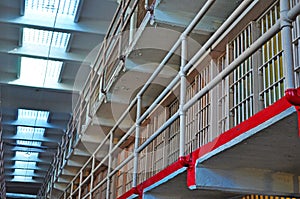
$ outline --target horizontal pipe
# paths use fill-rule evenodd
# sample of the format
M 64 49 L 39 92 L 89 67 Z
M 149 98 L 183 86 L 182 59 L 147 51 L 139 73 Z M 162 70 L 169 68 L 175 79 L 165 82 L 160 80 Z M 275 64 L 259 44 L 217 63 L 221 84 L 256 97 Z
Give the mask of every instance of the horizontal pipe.
M 219 83 L 220 83 L 222 79 L 229 75 L 232 71 L 244 61 L 255 52 L 265 43 L 270 39 L 277 33 L 280 31 L 280 20 L 279 20 L 266 32 L 260 37 L 251 45 L 238 57 L 229 65 L 214 78 L 202 89 L 195 95 L 184 105 L 183 110 L 186 111 L 199 99 L 207 93 L 214 87 Z
M 111 154 L 112 153 L 127 139 L 132 133 L 135 129 L 135 128 L 134 124 L 126 133 L 126 134 L 123 135 L 123 136 L 119 141 L 112 149 L 109 153 Z
M 295 6 L 288 11 L 287 16 L 290 20 L 294 21 L 299 14 L 300 12 L 300 3 L 297 3 Z
M 168 85 L 154 101 L 147 109 L 140 118 L 140 119 L 137 120 L 137 124 L 141 124 L 147 117 L 155 108 L 161 101 L 173 88 L 178 81 L 179 81 L 180 77 L 178 74 Z
M 123 113 L 121 116 L 110 131 L 112 132 L 116 130 L 117 128 L 125 118 L 129 112 L 133 107 L 135 104 L 137 100 L 137 98 L 134 98 L 131 102 L 127 108 Z
M 143 94 L 150 85 L 151 83 L 158 75 L 167 62 L 171 57 L 173 54 L 181 44 L 182 37 L 185 36 L 191 32 L 197 23 L 201 20 L 204 15 L 208 10 L 214 2 L 216 0 L 210 0 L 206 2 L 206 3 L 197 14 L 195 18 L 193 20 L 181 35 L 179 38 L 167 54 L 159 65 L 148 80 L 140 91 L 137 96 L 142 96 Z
M 139 153 L 145 148 L 159 135 L 173 123 L 179 116 L 179 112 L 178 111 L 173 115 L 155 132 L 138 148 L 137 149 L 137 153 Z
M 191 32 L 203 17 L 207 12 L 211 6 L 212 6 L 215 1 L 216 0 L 209 0 L 204 4 L 206 5 L 203 5 L 201 9 L 190 23 L 183 33 L 182 32 L 182 36 L 186 36 L 190 34 Z
M 209 50 L 214 43 L 227 29 L 234 21 L 247 7 L 252 1 L 253 0 L 245 0 L 247 1 L 243 1 L 241 4 L 230 16 L 217 30 L 208 40 L 201 48 L 191 59 L 187 64 L 184 69 L 184 72 L 187 73 L 190 68 Z
M 134 158 L 134 153 L 131 153 L 128 157 L 119 164 L 118 165 L 117 167 L 112 170 L 108 176 L 111 177 L 118 171 L 123 167 L 131 160 Z
M 147 81 L 137 95 L 138 96 L 142 96 L 147 89 L 150 85 L 152 81 L 156 78 L 167 62 L 171 57 L 173 54 L 177 49 L 181 43 L 181 39 L 178 39 L 174 46 L 173 46 L 156 69 Z

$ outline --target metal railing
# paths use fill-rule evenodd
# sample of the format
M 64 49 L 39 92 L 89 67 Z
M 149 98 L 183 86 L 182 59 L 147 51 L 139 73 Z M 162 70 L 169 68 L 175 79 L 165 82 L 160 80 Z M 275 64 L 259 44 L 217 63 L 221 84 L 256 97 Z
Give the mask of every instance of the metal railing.
M 186 37 L 213 4 L 213 0 L 205 4 L 145 84 L 94 152 L 69 185 L 61 198 L 92 198 L 99 197 L 110 198 L 119 196 L 172 163 L 177 159 L 167 155 L 163 149 L 167 147 L 174 152 L 178 158 L 184 156 L 199 147 L 207 143 L 232 126 L 242 122 L 261 109 L 260 103 L 267 107 L 281 97 L 284 83 L 284 77 L 281 72 L 283 66 L 282 55 L 283 51 L 280 47 L 281 35 L 281 21 L 278 16 L 271 20 L 273 25 L 264 26 L 270 18 L 268 14 L 279 16 L 276 4 L 258 20 L 249 24 L 238 36 L 228 43 L 223 55 L 219 57 L 218 72 L 208 71 L 216 65 L 211 63 L 199 71 L 199 75 L 194 76 L 195 84 L 188 87 L 186 77 L 188 73 L 201 58 L 207 56 L 207 49 L 211 48 L 219 38 L 226 34 L 228 29 L 232 29 L 234 24 L 242 18 L 238 18 L 243 12 L 257 3 L 257 1 L 243 1 L 241 4 L 190 60 L 186 62 Z M 142 113 L 141 106 L 144 93 L 163 68 L 172 55 L 181 46 L 181 68 L 178 74 L 161 93 L 147 110 Z M 79 105 L 75 116 L 75 123 L 69 130 L 74 133 L 77 126 L 77 133 L 82 125 L 81 117 L 86 118 L 84 109 L 90 102 L 95 91 L 90 89 L 100 88 L 91 84 L 84 89 Z M 132 126 L 118 141 L 114 143 L 114 133 L 122 122 L 131 112 L 136 112 L 136 126 Z M 179 89 L 180 95 L 178 102 L 174 102 L 168 109 L 160 110 L 156 109 L 162 102 L 172 89 Z M 110 80 L 112 76 L 108 75 L 105 81 L 100 65 L 90 76 L 98 76 L 102 78 L 102 82 Z M 216 121 L 212 120 L 213 112 L 219 105 L 226 106 L 218 109 L 222 116 Z M 256 28 L 254 24 L 263 24 L 258 35 L 249 35 Z M 107 155 L 98 160 L 97 156 L 101 151 L 105 151 Z M 256 86 L 257 78 L 261 78 L 263 84 Z M 274 47 L 277 51 L 270 54 L 269 50 Z M 259 57 L 261 58 L 261 62 L 253 62 Z M 120 147 L 127 150 L 122 152 L 118 151 Z M 214 96 L 219 96 L 219 100 L 213 100 Z M 116 189 L 112 191 L 112 184 L 116 185 Z M 297 7 L 292 11 L 300 13 Z M 214 91 L 215 87 L 219 88 L 219 92 Z M 153 123 L 146 123 L 149 118 Z M 212 129 L 219 125 L 219 130 Z
M 139 16 L 143 20 L 147 12 L 138 11 L 138 5 L 143 4 L 144 6 L 144 1 L 138 0 L 125 0 L 120 2 L 118 7 L 109 27 L 103 42 L 94 61 L 91 65 L 92 67 L 82 91 L 77 102 L 74 107 L 72 117 L 68 125 L 67 134 L 63 137 L 62 142 L 58 148 L 58 152 L 52 164 L 53 169 L 50 169 L 46 178 L 44 184 L 39 192 L 39 197 L 43 198 L 46 194 L 46 192 L 50 192 L 51 186 L 45 191 L 48 184 L 55 182 L 57 175 L 51 175 L 63 167 L 66 158 L 70 155 L 80 139 L 80 135 L 83 130 L 82 128 L 84 124 L 88 124 L 91 115 L 95 114 L 94 112 L 100 104 L 106 100 L 106 91 L 109 90 L 115 75 L 115 71 L 120 70 L 123 66 L 123 54 L 122 50 L 124 45 L 129 45 L 130 43 L 125 44 L 125 41 L 134 42 L 128 37 L 133 37 L 134 31 L 140 27 L 137 26 L 146 25 L 141 23 L 141 19 L 139 24 L 135 21 L 130 21 L 131 18 L 134 18 L 137 12 L 143 12 Z M 129 23 L 136 23 L 131 27 L 130 34 L 125 36 L 121 34 L 125 29 Z M 149 3 L 154 3 L 154 1 L 150 1 Z M 63 150 L 64 148 L 68 148 L 68 150 Z

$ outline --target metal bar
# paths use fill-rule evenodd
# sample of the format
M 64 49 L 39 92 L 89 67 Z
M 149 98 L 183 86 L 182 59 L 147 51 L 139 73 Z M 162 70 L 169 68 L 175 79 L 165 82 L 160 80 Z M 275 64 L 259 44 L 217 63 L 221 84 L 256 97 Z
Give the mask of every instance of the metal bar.
M 113 127 L 110 131 L 111 132 L 113 132 L 115 129 L 116 131 L 116 129 L 125 118 L 126 116 L 133 107 L 135 104 L 137 100 L 137 98 L 134 98 L 129 105 L 122 115 L 120 117 Z
M 218 29 L 208 40 L 202 47 L 193 57 L 188 63 L 185 67 L 184 70 L 186 72 L 192 67 L 195 62 L 199 60 L 199 58 L 205 54 L 219 37 L 224 33 L 227 29 L 234 21 L 247 7 L 252 1 L 253 0 L 244 0 L 240 5 L 227 19 Z
M 140 123 L 137 121 L 140 119 L 142 106 L 142 97 L 140 96 L 139 95 L 137 101 L 137 105 L 136 128 L 135 135 L 134 152 L 134 161 L 133 176 L 132 187 L 136 187 L 137 185 L 138 166 L 138 162 L 139 162 L 138 158 L 139 154 L 137 151 L 138 147 L 139 147 L 140 131 Z
M 281 24 L 282 40 L 282 44 L 284 56 L 284 65 L 285 71 L 284 69 L 285 75 L 285 80 L 286 86 L 285 84 L 285 89 L 295 88 L 294 71 L 293 57 L 292 42 L 291 28 L 292 26 L 290 19 L 288 17 L 289 5 L 289 1 L 284 0 L 280 0 L 280 6 Z M 300 12 L 300 8 L 296 11 Z M 293 11 L 292 14 L 294 14 Z M 297 8 L 300 6 L 296 7 Z
M 186 110 L 190 107 L 199 99 L 215 86 L 224 78 L 228 75 L 239 65 L 246 59 L 250 56 L 257 50 L 266 42 L 276 34 L 280 29 L 280 21 L 276 21 L 278 22 L 273 26 L 257 40 L 251 45 L 227 67 L 222 71 L 211 81 L 202 89 L 190 100 L 184 105 L 183 109 Z M 190 66 L 190 62 L 184 67 L 189 68 Z
M 127 133 L 123 135 L 123 136 L 118 142 L 110 151 L 110 153 L 113 153 L 124 141 L 128 138 L 135 128 L 135 126 L 132 126 L 127 132 Z
M 190 34 L 190 33 L 195 27 L 198 23 L 203 17 L 209 9 L 213 4 L 216 1 L 214 0 L 209 0 L 207 1 L 206 1 L 205 5 L 203 5 L 201 9 L 190 23 L 189 25 L 182 34 L 182 36 L 186 36 Z
M 179 157 L 183 157 L 185 152 L 185 144 L 186 124 L 186 111 L 183 110 L 183 107 L 186 101 L 186 74 L 184 71 L 184 66 L 186 65 L 187 61 L 187 39 L 185 35 L 184 37 L 182 37 L 181 59 L 180 76 L 180 102 L 179 106 L 180 124 L 180 130 L 179 134 L 180 138 L 179 153 Z
M 145 148 L 159 135 L 175 121 L 179 116 L 179 111 L 178 111 L 171 117 L 158 129 L 141 145 L 137 150 L 138 154 L 139 153 Z
M 299 14 L 300 12 L 300 3 L 299 3 L 297 4 L 287 12 L 287 15 L 288 19 L 292 20 L 293 22 Z
M 191 32 L 195 25 L 195 24 L 199 22 L 215 0 L 209 0 L 211 1 L 207 1 L 206 3 L 201 9 L 191 23 L 185 30 L 167 54 L 159 65 L 156 69 L 151 76 L 144 85 L 142 89 L 139 91 L 138 96 L 144 95 L 143 94 L 150 85 L 150 84 L 158 75 L 164 66 L 171 57 L 173 54 L 177 49 L 180 46 L 182 38 L 183 37 L 187 35 Z
M 112 155 L 111 150 L 112 152 L 113 138 L 113 134 L 111 131 L 110 136 L 110 142 L 109 149 L 110 153 L 108 154 L 109 158 L 108 163 L 108 169 L 107 174 L 108 172 L 107 178 L 106 197 L 107 199 L 110 198 L 110 185 L 111 177 L 109 175 L 111 171 L 112 161 Z
M 107 31 L 107 33 L 105 37 L 104 38 L 105 41 L 109 36 L 111 34 L 109 34 L 112 29 L 118 15 L 122 7 L 121 3 L 120 3 L 114 15 Z
M 109 178 L 113 176 L 116 172 L 126 165 L 128 162 L 134 158 L 134 154 L 133 153 L 131 154 L 124 160 L 115 168 L 111 171 L 108 175 Z
M 154 101 L 150 106 L 143 114 L 139 119 L 137 122 L 140 123 L 144 120 L 146 119 L 146 118 L 154 109 L 160 102 L 172 89 L 179 80 L 180 78 L 179 73 L 177 76 L 173 78 L 173 79 L 163 91 Z

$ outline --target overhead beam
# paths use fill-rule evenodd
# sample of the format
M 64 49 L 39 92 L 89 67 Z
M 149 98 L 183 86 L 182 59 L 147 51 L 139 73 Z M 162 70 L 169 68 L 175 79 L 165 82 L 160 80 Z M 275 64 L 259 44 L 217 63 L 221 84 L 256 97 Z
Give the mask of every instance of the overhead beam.
M 90 53 L 88 50 L 84 50 L 76 49 L 76 51 L 68 52 L 67 52 L 63 49 L 58 49 L 52 48 L 49 55 L 49 49 L 48 47 L 40 46 L 19 46 L 23 43 L 17 41 L 18 45 L 12 41 L 8 41 L 4 39 L 0 40 L 0 53 L 7 53 L 12 55 L 23 56 L 34 58 L 46 59 L 58 61 L 75 62 L 85 63 L 90 64 L 90 61 L 86 59 L 86 56 Z
M 111 21 L 107 21 L 101 20 L 103 21 L 91 20 L 87 19 L 78 23 L 72 22 L 68 23 L 67 24 L 65 20 L 56 20 L 56 22 L 54 25 L 54 20 L 53 18 L 53 23 L 49 23 L 49 19 L 36 16 L 37 17 L 31 16 L 21 16 L 8 10 L 0 9 L 0 23 L 13 25 L 23 27 L 42 29 L 51 31 L 55 31 L 71 33 L 85 33 L 92 34 L 105 35 L 106 33 L 107 27 L 109 26 L 110 22 Z
M 47 172 L 49 168 L 49 166 L 37 166 L 33 167 L 30 167 L 33 169 L 37 171 L 41 171 L 45 172 L 43 171 Z M 10 165 L 4 164 L 4 168 L 7 169 L 25 169 L 22 167 L 17 166 L 13 165 Z
M 52 157 L 56 152 L 57 150 L 53 148 L 54 149 L 50 149 L 44 148 L 46 149 L 40 148 L 42 149 L 36 148 L 25 146 L 8 146 L 6 143 L 5 148 L 4 152 L 5 151 L 15 152 L 18 151 L 29 152 L 27 151 L 33 152 L 46 154 L 50 154 Z
M 20 0 L 20 16 L 24 16 L 25 12 L 25 0 Z
M 38 163 L 50 163 L 52 161 L 52 157 L 35 158 L 32 158 L 28 157 L 30 158 L 12 157 L 4 157 L 4 162 L 11 161 L 30 161 Z
M 63 133 L 66 127 L 66 126 L 65 122 L 61 123 L 56 122 L 52 123 L 40 122 L 36 121 L 38 122 L 32 120 L 30 121 L 11 120 L 2 120 L 2 122 L 1 122 L 3 126 L 7 125 L 12 126 L 22 126 L 33 127 L 42 128 L 53 129 L 57 129 L 57 130 L 62 132 Z
M 79 22 L 81 13 L 83 8 L 84 2 L 84 0 L 79 0 L 78 8 L 77 8 L 74 20 L 75 23 L 78 23 Z
M 29 175 L 37 178 L 44 178 L 46 173 L 45 171 L 43 174 L 34 173 L 33 175 Z M 14 176 L 17 175 L 13 172 L 5 171 L 5 176 Z
M 58 135 L 54 136 L 49 135 L 42 137 L 44 138 L 31 139 L 18 135 L 15 134 L 15 132 L 11 132 L 5 131 L 5 135 L 4 133 L 2 137 L 4 141 L 5 140 L 26 140 L 42 142 L 49 143 L 57 143 L 57 144 L 61 142 L 61 136 L 56 136 Z
M 11 179 L 9 176 L 5 176 L 6 181 L 11 182 L 18 182 L 26 184 L 29 183 L 43 183 L 44 182 L 44 178 L 41 178 L 37 177 L 34 179 L 26 181 L 20 181 Z M 25 185 L 24 186 L 25 188 Z

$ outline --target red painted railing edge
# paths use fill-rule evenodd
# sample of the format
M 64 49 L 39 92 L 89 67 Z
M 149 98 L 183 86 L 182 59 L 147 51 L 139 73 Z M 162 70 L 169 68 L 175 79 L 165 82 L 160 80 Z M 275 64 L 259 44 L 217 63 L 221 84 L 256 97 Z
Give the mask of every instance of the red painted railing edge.
M 197 159 L 203 156 L 221 146 L 225 144 L 238 136 L 259 125 L 275 116 L 284 111 L 292 106 L 285 97 L 281 97 L 278 101 L 266 108 L 260 111 L 245 121 L 223 133 L 216 138 L 212 141 L 202 146 L 194 151 L 189 155 L 185 156 L 185 159 L 191 162 L 187 165 L 187 183 L 188 187 L 192 188 L 196 185 L 195 180 L 195 166 Z M 175 162 L 137 186 L 138 187 L 133 188 L 125 193 L 116 199 L 125 199 L 138 194 L 138 198 L 142 198 L 142 196 L 144 189 L 152 185 L 165 178 L 171 174 L 184 167 L 182 163 L 182 157 L 180 157 L 178 161 Z

